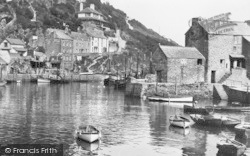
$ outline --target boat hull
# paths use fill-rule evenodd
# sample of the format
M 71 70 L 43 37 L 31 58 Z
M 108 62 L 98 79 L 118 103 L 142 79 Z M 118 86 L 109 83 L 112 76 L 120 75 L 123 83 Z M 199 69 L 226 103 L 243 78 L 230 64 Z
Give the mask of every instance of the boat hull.
M 225 142 L 221 142 L 217 144 L 217 148 L 219 149 L 217 155 L 220 156 L 226 156 L 224 155 L 232 156 L 230 155 L 235 156 L 239 156 L 243 155 L 246 149 L 246 146 L 243 144 L 233 140 L 234 141 L 230 141 L 233 143 Z
M 50 83 L 50 80 L 48 79 L 42 79 L 38 78 L 37 81 L 39 83 Z
M 96 134 L 91 133 L 89 134 L 78 134 L 77 136 L 78 138 L 88 142 L 91 143 L 98 140 L 99 138 L 99 133 L 94 133 Z
M 170 117 L 169 121 L 170 119 L 170 124 L 173 126 L 182 128 L 186 128 L 190 126 L 191 125 L 191 121 L 190 121 L 187 119 L 183 117 L 182 116 L 182 120 L 181 118 L 179 119 L 175 119 L 175 117 L 174 116 Z
M 171 98 L 157 97 L 148 97 L 148 100 L 151 101 L 157 101 L 172 102 L 179 102 L 188 103 L 192 103 L 193 101 L 193 97 L 187 97 L 175 98 Z
M 195 114 L 208 115 L 209 113 L 209 111 L 205 108 L 197 108 L 192 106 L 184 105 L 184 113 Z
M 220 118 L 216 118 L 212 116 L 195 115 L 194 115 L 190 115 L 191 119 L 196 123 L 201 125 L 214 126 L 222 126 L 222 119 Z

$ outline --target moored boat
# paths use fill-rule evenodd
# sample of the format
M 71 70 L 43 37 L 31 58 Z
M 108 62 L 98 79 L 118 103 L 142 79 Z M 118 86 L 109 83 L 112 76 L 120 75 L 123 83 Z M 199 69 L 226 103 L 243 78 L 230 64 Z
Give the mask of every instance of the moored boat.
M 148 97 L 148 100 L 151 101 L 157 101 L 172 102 L 177 102 L 192 103 L 193 101 L 193 97 L 178 97 L 174 98 L 170 97 L 169 98 L 156 96 L 151 96 L 153 97 Z
M 91 125 L 88 125 L 84 126 L 80 126 L 78 130 L 76 130 L 76 134 L 78 138 L 91 143 L 92 142 L 93 142 L 100 139 L 101 135 L 101 133 L 98 129 Z
M 83 148 L 81 149 L 92 152 L 96 150 L 98 150 L 100 143 L 100 141 L 98 140 L 91 143 L 89 142 L 87 142 L 81 139 L 77 138 L 76 141 L 77 145 L 81 147 Z
M 185 105 L 184 106 L 184 113 L 194 114 L 209 115 L 210 111 L 205 108 L 200 107 L 196 107 Z
M 203 115 L 191 114 L 190 116 L 193 121 L 198 124 L 209 126 L 221 126 L 222 124 L 222 117 L 217 116 L 213 115 Z
M 223 140 L 222 138 L 218 144 L 217 142 L 217 147 L 219 150 L 217 154 L 217 156 L 239 156 L 243 155 L 246 149 L 246 146 L 243 144 L 235 140 L 232 140 L 227 138 L 223 138 Z
M 204 108 L 209 109 L 210 109 L 216 112 L 245 112 L 250 111 L 250 107 L 235 106 L 231 107 L 233 106 L 207 106 Z
M 38 78 L 37 81 L 39 83 L 50 83 L 50 80 L 45 78 Z
M 179 115 L 174 115 L 176 116 L 170 116 L 170 119 L 169 120 L 171 125 L 174 126 L 178 127 L 183 128 L 189 127 L 191 125 L 191 121 L 187 118 Z

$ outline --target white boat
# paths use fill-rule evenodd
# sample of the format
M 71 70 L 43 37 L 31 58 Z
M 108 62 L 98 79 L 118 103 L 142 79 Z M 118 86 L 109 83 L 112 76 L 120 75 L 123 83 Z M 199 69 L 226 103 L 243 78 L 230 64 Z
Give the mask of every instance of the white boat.
M 161 97 L 155 96 L 151 96 L 153 97 L 148 97 L 148 100 L 151 101 L 158 101 L 173 102 L 179 102 L 190 103 L 188 102 L 192 103 L 193 101 L 193 97 L 185 97 L 171 98 Z
M 21 80 L 16 80 L 17 83 L 21 83 Z
M 77 145 L 81 147 L 82 147 L 82 149 L 87 151 L 92 152 L 99 149 L 100 141 L 98 140 L 91 143 L 89 142 L 87 142 L 81 139 L 77 138 L 76 141 Z
M 186 118 L 182 116 L 177 115 L 173 116 L 170 116 L 170 119 L 169 120 L 171 125 L 173 126 L 182 127 L 180 128 L 185 128 L 190 126 L 192 122 L 187 118 Z
M 48 79 L 42 78 L 38 78 L 37 81 L 39 83 L 50 83 L 50 80 Z
M 91 125 L 88 125 L 84 126 L 80 126 L 78 130 L 76 130 L 76 136 L 81 139 L 83 140 L 91 143 L 95 141 L 100 139 L 101 135 L 101 133 L 98 129 Z

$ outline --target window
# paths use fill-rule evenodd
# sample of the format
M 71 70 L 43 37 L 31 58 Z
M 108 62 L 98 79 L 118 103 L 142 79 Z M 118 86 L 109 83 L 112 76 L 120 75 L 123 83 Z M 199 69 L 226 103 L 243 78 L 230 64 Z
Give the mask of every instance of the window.
M 202 59 L 198 59 L 197 61 L 197 65 L 202 65 Z
M 224 64 L 225 62 L 225 60 L 224 59 L 220 59 L 220 64 Z
M 234 36 L 234 44 L 241 44 L 241 36 Z
M 4 44 L 4 47 L 8 47 L 8 43 L 6 41 Z
M 237 49 L 237 47 L 235 46 L 233 46 L 233 51 L 236 51 Z

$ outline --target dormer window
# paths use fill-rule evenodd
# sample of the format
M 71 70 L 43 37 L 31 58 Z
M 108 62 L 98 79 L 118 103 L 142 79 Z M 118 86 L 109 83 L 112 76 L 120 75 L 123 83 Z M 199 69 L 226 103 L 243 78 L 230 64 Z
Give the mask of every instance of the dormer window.
M 4 42 L 4 47 L 8 47 L 8 43 L 6 42 Z

